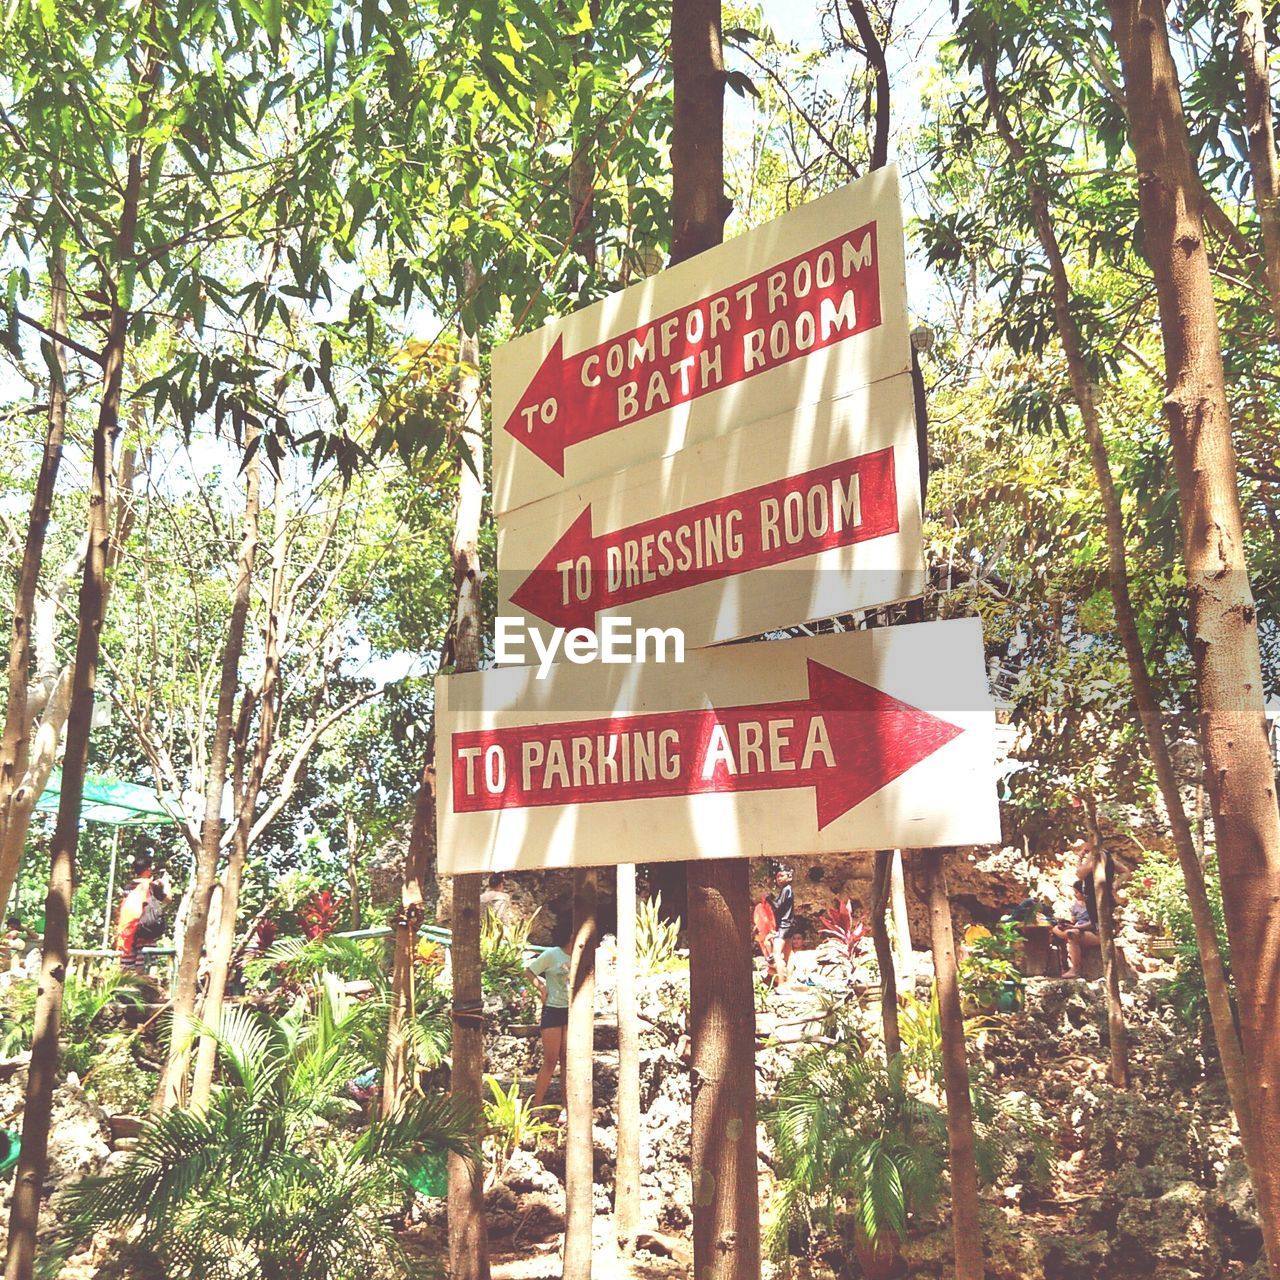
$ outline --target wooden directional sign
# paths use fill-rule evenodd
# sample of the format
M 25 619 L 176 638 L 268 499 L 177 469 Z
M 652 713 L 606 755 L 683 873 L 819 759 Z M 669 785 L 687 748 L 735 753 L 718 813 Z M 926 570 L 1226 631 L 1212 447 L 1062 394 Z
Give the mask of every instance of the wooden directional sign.
M 506 513 L 499 521 L 500 615 L 523 615 L 527 627 L 597 628 L 603 616 L 629 617 L 637 626 L 680 626 L 688 647 L 707 645 L 918 595 L 924 582 L 916 435 L 909 375 L 900 375 L 835 401 L 805 407 Z
M 494 504 L 499 514 L 642 460 L 653 459 L 760 419 L 844 393 L 909 369 L 903 236 L 896 169 L 888 167 L 497 350 L 493 356 Z
M 992 842 L 1000 835 L 993 766 L 994 711 L 986 683 L 979 622 L 968 619 L 697 652 L 679 666 L 555 666 L 544 681 L 526 667 L 438 678 L 436 692 L 439 853 L 441 869 L 452 874 L 518 868 L 842 851 L 865 848 Z

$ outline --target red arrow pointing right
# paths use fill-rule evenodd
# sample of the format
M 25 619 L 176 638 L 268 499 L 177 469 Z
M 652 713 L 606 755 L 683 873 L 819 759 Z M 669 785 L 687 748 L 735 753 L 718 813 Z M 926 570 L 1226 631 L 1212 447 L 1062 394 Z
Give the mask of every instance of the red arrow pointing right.
M 817 828 L 823 829 L 962 733 L 963 729 L 812 659 L 807 662 L 809 697 L 790 701 L 454 733 L 450 741 L 453 809 L 459 813 L 808 787 L 815 789 Z

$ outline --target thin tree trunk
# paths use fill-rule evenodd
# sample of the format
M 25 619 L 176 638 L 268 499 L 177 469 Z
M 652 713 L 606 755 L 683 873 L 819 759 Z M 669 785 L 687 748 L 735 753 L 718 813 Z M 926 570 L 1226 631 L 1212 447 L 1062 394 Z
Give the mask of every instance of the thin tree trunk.
M 1277 157 L 1273 115 L 1271 81 L 1264 14 L 1261 0 L 1235 0 L 1239 32 L 1238 50 L 1244 86 L 1244 103 L 1250 168 L 1261 228 L 1266 282 L 1274 319 L 1275 332 L 1280 338 L 1280 164 Z
M 941 1027 L 943 1069 L 950 1162 L 952 1217 L 956 1280 L 984 1280 L 983 1238 L 981 1229 L 972 1106 L 951 911 L 945 871 L 945 849 L 921 850 L 929 896 L 931 940 Z
M 624 1254 L 633 1253 L 640 1224 L 640 1169 L 639 1036 L 636 993 L 636 867 L 631 864 L 617 866 L 617 925 L 616 996 L 619 1064 L 616 1111 L 617 1151 L 615 1165 L 615 1235 Z
M 171 995 L 172 1019 L 168 1059 L 156 1093 L 154 1109 L 165 1109 L 179 1104 L 185 1096 L 191 1032 L 197 1001 L 197 988 L 223 836 L 222 802 L 228 776 L 240 666 L 251 599 L 260 497 L 260 475 L 254 456 L 246 483 L 246 524 L 222 658 L 213 737 L 205 781 L 204 808 L 190 904 Z
M 1275 958 L 1280 949 L 1280 815 L 1277 809 L 1274 767 L 1266 734 L 1256 610 L 1248 578 L 1234 452 L 1210 270 L 1195 193 L 1200 186 L 1190 153 L 1163 8 L 1152 0 L 1117 0 L 1110 4 L 1133 126 L 1131 140 L 1139 166 L 1139 199 L 1145 243 L 1156 285 L 1166 366 L 1166 409 L 1178 482 L 1192 636 L 1209 795 L 1215 825 L 1224 906 L 1239 1001 L 1241 1036 L 1254 1137 L 1254 1185 L 1272 1277 L 1280 1279 L 1280 1020 L 1274 1016 L 1280 978 Z
M 702 1280 L 735 1280 L 760 1274 L 760 1249 L 755 1078 L 755 1031 L 749 863 L 743 859 L 697 861 L 687 864 L 691 1005 L 692 1152 L 694 1273 Z M 720 0 L 673 0 L 671 52 L 674 76 L 674 121 L 671 154 L 672 180 L 673 262 L 684 261 L 721 242 L 730 205 L 723 188 L 723 120 L 725 73 L 722 53 Z
M 274 693 L 279 671 L 278 618 L 283 585 L 285 546 L 284 520 L 279 520 L 277 527 L 266 636 L 264 673 L 257 700 L 245 697 L 233 732 L 235 765 L 232 790 L 235 804 L 235 828 L 224 878 L 216 932 L 209 950 L 207 984 L 201 1008 L 203 1022 L 214 1027 L 220 1018 L 234 949 L 240 892 L 247 858 L 255 801 L 261 787 L 268 749 L 274 736 Z M 251 591 L 260 537 L 261 473 L 259 453 L 255 449 L 246 466 L 246 490 L 243 539 L 238 559 L 236 603 L 243 588 L 247 597 Z M 200 1036 L 191 1094 L 193 1107 L 204 1107 L 209 1099 L 216 1062 L 217 1042 L 209 1035 Z M 256 701 L 260 717 L 252 764 L 246 769 L 252 705 Z
M 871 927 L 880 978 L 883 1034 L 886 1060 L 890 1060 L 901 1052 L 895 963 L 886 920 L 886 912 L 888 907 L 893 850 L 877 850 L 874 855 L 875 865 L 871 901 Z
M 34 1022 L 22 1137 L 10 1216 L 5 1280 L 31 1280 L 41 1198 L 46 1174 L 53 1091 L 57 1072 L 61 1009 L 67 970 L 70 918 L 83 791 L 93 710 L 111 536 L 108 508 L 113 440 L 118 426 L 129 313 L 115 302 L 104 354 L 103 392 L 93 441 L 88 523 L 88 549 L 79 599 L 76 653 L 58 814 L 53 837 L 42 963 Z M 132 257 L 138 195 L 141 182 L 141 155 L 136 149 L 131 156 L 119 238 L 120 260 Z
M 592 1227 L 594 1216 L 593 1089 L 596 951 L 598 936 L 598 871 L 593 867 L 573 868 L 573 938 L 570 973 L 570 1004 L 566 1034 L 564 1078 L 566 1113 L 566 1161 L 565 1184 L 566 1210 L 562 1280 L 590 1280 L 592 1269 Z M 588 127 L 576 130 L 574 150 L 568 174 L 572 215 L 571 239 L 588 268 L 595 266 L 596 250 L 592 220 L 594 186 L 589 127 L 592 119 L 589 112 L 578 120 Z M 590 55 L 591 28 L 575 50 L 575 63 Z M 593 17 L 598 18 L 598 3 L 593 5 Z
M 473 462 L 460 468 L 452 552 L 457 602 L 453 635 L 454 666 L 458 673 L 478 670 L 482 637 L 481 568 L 479 552 L 483 497 L 484 454 L 481 422 L 478 339 L 463 326 L 459 346 L 459 401 L 462 411 L 463 443 Z M 453 878 L 452 982 L 453 986 L 452 1095 L 459 1103 L 479 1114 L 483 1100 L 484 1034 L 480 942 L 482 875 L 472 874 Z M 483 1190 L 484 1172 L 479 1161 L 469 1163 L 452 1154 L 449 1159 L 448 1217 L 451 1280 L 489 1280 L 489 1261 Z M 469 295 L 478 284 L 475 266 L 468 261 L 463 288 Z
M 7 902 L 16 881 L 24 847 L 27 823 L 21 823 L 23 840 L 8 840 L 14 794 L 27 770 L 32 724 L 28 697 L 32 674 L 32 624 L 46 538 L 62 455 L 67 406 L 65 349 L 56 341 L 51 344 L 56 374 L 51 370 L 45 440 L 30 511 L 16 591 L 8 663 L 8 691 L 3 734 L 0 744 L 0 902 Z M 49 261 L 50 283 L 49 328 L 56 333 L 64 332 L 67 321 L 67 289 L 65 275 L 65 253 L 56 237 Z
M 883 45 L 876 33 L 864 0 L 848 0 L 848 6 L 862 42 L 862 51 L 873 74 L 875 87 L 874 108 L 874 130 L 871 148 L 870 167 L 873 171 L 887 165 L 891 111 L 890 82 Z
M 1034 174 L 1027 173 L 1028 193 L 1037 234 L 1049 264 L 1057 329 L 1067 362 L 1074 397 L 1080 411 L 1101 503 L 1108 551 L 1108 578 L 1121 642 L 1125 652 L 1136 707 L 1169 820 L 1195 930 L 1215 1038 L 1251 1175 L 1257 1161 L 1244 1057 L 1231 1004 L 1229 982 L 1206 889 L 1202 865 L 1203 831 L 1198 838 L 1188 821 L 1158 699 L 1138 629 L 1131 593 L 1123 515 L 1080 334 L 1072 311 L 1070 284 L 1045 188 Z M 1026 164 L 1026 154 L 1003 109 L 993 61 L 984 65 L 984 85 L 997 129 L 1015 163 Z
M 572 945 L 570 1011 L 566 1035 L 565 1086 L 567 1124 L 565 1181 L 566 1215 L 562 1280 L 589 1280 L 592 1272 L 593 1176 L 594 1153 L 592 1128 L 593 1108 L 594 1014 L 598 876 L 596 868 L 575 868 L 573 902 L 574 936 Z
M 1118 1088 L 1128 1089 L 1130 1083 L 1130 1070 L 1127 1035 L 1120 990 L 1119 969 L 1115 941 L 1114 882 L 1110 855 L 1104 843 L 1095 817 L 1091 811 L 1090 818 L 1096 853 L 1092 873 L 1099 918 L 1097 922 L 1104 972 L 1109 1041 L 1109 1055 L 1111 1083 Z
M 894 943 L 898 977 L 908 990 L 912 988 L 914 973 L 914 961 L 905 887 L 902 850 L 896 847 L 892 852 L 890 875 L 891 936 Z
M 359 825 L 354 813 L 349 811 L 345 815 L 348 861 L 348 877 L 350 889 L 350 928 L 354 931 L 361 928 L 361 902 L 359 876 Z

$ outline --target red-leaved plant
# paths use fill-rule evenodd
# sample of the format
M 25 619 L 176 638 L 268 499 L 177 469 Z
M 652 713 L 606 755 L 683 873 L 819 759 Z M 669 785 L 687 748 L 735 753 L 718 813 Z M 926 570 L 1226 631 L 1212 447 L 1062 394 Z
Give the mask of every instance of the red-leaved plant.
M 299 914 L 303 935 L 308 941 L 327 936 L 336 929 L 345 910 L 346 900 L 336 897 L 330 889 L 323 889 L 312 896 L 310 900 L 300 908 Z
M 862 948 L 867 931 L 866 923 L 860 918 L 855 921 L 850 900 L 838 901 L 821 915 L 818 922 L 821 934 L 833 941 L 842 958 L 851 964 Z

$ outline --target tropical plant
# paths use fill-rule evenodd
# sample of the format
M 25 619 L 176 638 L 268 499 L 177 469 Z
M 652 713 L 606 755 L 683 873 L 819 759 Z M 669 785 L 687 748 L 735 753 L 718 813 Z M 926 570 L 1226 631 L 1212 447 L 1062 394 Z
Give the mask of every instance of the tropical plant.
M 946 1141 L 945 1117 L 939 1108 L 914 1096 L 900 1057 L 887 1064 L 851 1041 L 807 1051 L 784 1077 L 765 1120 L 775 1148 L 779 1188 L 766 1237 L 767 1248 L 774 1257 L 786 1255 L 794 1235 L 819 1228 L 835 1239 L 850 1261 L 857 1255 L 866 1267 L 894 1258 L 910 1214 L 926 1210 L 934 1204 L 942 1191 Z
M 854 918 L 851 901 L 845 899 L 823 912 L 818 921 L 819 931 L 823 941 L 819 947 L 820 960 L 826 964 L 835 964 L 851 974 L 858 957 L 863 950 L 867 933 L 867 926 L 864 920 Z
M 636 918 L 636 956 L 637 968 L 640 973 L 658 973 L 678 967 L 677 947 L 679 932 L 678 922 L 665 919 L 661 914 L 662 896 L 658 894 L 638 904 Z
M 973 1009 L 986 1010 L 1000 1009 L 1002 999 L 1012 983 L 1019 990 L 1022 985 L 1020 972 L 1013 960 L 1020 937 L 1016 924 L 1003 922 L 973 938 L 959 966 L 959 981 L 962 997 Z
M 488 1186 L 500 1179 L 509 1167 L 515 1152 L 531 1141 L 536 1142 L 545 1134 L 554 1132 L 555 1126 L 542 1117 L 553 1114 L 558 1109 L 548 1106 L 535 1107 L 521 1095 L 519 1076 L 513 1074 L 511 1087 L 505 1091 L 495 1076 L 484 1077 L 491 1097 L 483 1106 L 487 1130 L 484 1146 Z
M 1185 1026 L 1199 1031 L 1206 1025 L 1209 1014 L 1204 978 L 1192 915 L 1187 899 L 1182 872 L 1176 858 L 1157 850 L 1147 850 L 1143 855 L 1130 882 L 1129 895 L 1167 934 L 1173 942 L 1175 974 L 1163 987 L 1162 996 Z M 1224 964 L 1230 977 L 1230 950 L 1225 928 L 1220 881 L 1215 854 L 1209 853 L 1204 860 L 1205 886 Z
M 312 997 L 275 1020 L 247 1008 L 226 1008 L 217 1026 L 197 1029 L 215 1037 L 225 1080 L 202 1111 L 181 1108 L 150 1118 L 125 1162 L 106 1174 L 75 1184 L 60 1199 L 71 1225 L 45 1264 L 46 1274 L 54 1275 L 64 1256 L 93 1234 L 107 1228 L 131 1233 L 135 1249 L 175 1280 L 356 1280 L 379 1268 L 415 1275 L 414 1264 L 404 1257 L 389 1225 L 404 1202 L 406 1181 L 424 1157 L 452 1151 L 474 1157 L 476 1120 L 447 1097 L 413 1097 L 391 1118 L 354 1135 L 342 1131 L 356 1110 L 346 1096 L 346 1084 L 366 1063 L 360 1032 L 370 1007 L 350 1001 L 333 975 L 325 975 Z
M 492 911 L 486 911 L 481 926 L 481 942 L 482 988 L 487 993 L 513 995 L 527 985 L 524 976 L 529 935 L 537 913 L 527 918 L 505 921 Z
M 331 889 L 325 888 L 316 893 L 299 911 L 304 936 L 309 940 L 328 936 L 337 929 L 347 908 L 347 900 L 336 896 Z
M 126 1050 L 128 1035 L 111 1033 L 104 1025 L 109 1008 L 126 1003 L 140 1003 L 142 998 L 137 978 L 116 969 L 91 978 L 82 978 L 73 972 L 68 977 L 64 988 L 60 1064 L 64 1071 L 74 1071 L 82 1077 L 91 1069 L 102 1067 L 107 1060 L 115 1061 Z M 11 984 L 0 1001 L 0 1055 L 10 1057 L 29 1048 L 39 985 L 37 979 L 24 979 Z

